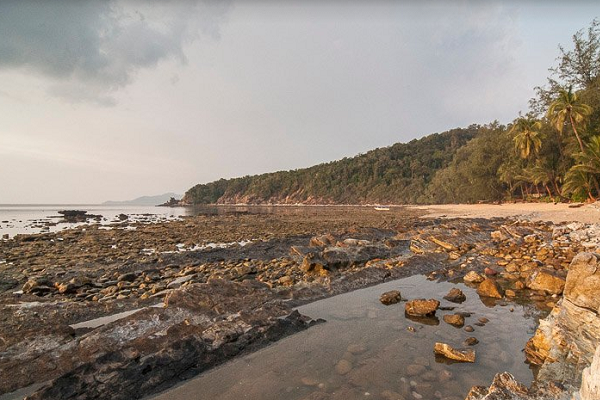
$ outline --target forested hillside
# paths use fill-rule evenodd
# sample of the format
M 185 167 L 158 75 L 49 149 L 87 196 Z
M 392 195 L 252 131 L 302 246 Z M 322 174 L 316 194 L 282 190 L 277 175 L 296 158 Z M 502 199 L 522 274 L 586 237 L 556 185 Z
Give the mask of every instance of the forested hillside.
M 436 172 L 448 166 L 457 150 L 463 146 L 476 135 L 480 128 L 475 125 L 465 129 L 457 129 L 439 134 L 435 134 L 404 144 L 399 143 L 389 147 L 373 150 L 361 155 L 303 169 L 250 176 L 197 185 L 190 189 L 183 198 L 186 203 L 278 203 L 289 204 L 300 203 L 315 204 L 408 203 L 424 202 L 426 189 Z
M 594 20 L 588 28 L 573 35 L 572 49 L 560 46 L 557 66 L 552 68 L 546 85 L 536 88 L 536 96 L 530 102 L 531 109 L 524 115 L 520 114 L 508 127 L 495 122 L 482 126 L 474 126 L 431 135 L 411 142 L 373 150 L 365 154 L 308 168 L 218 181 L 194 186 L 185 195 L 182 202 L 186 204 L 226 203 L 340 204 L 391 203 L 395 204 L 418 203 L 447 203 L 510 200 L 516 198 L 558 200 L 595 200 L 600 194 L 600 21 Z

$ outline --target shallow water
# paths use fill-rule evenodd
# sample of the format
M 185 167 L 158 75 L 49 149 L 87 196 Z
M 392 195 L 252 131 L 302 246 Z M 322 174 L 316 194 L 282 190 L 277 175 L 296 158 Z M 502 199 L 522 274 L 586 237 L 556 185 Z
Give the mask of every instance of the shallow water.
M 11 237 L 17 234 L 29 234 L 45 232 L 54 232 L 73 227 L 86 224 L 94 224 L 107 225 L 118 221 L 117 216 L 124 213 L 130 217 L 128 222 L 137 222 L 146 223 L 161 222 L 190 216 L 205 215 L 236 214 L 271 214 L 275 213 L 296 214 L 304 214 L 317 211 L 321 206 L 273 206 L 261 205 L 257 206 L 235 205 L 203 205 L 183 207 L 132 206 L 114 205 L 92 205 L 70 204 L 48 205 L 0 205 L 0 238 L 7 233 Z M 74 223 L 60 222 L 63 218 L 57 213 L 62 210 L 79 210 L 86 211 L 91 215 L 102 215 L 101 219 L 97 221 L 92 219 L 85 223 L 81 222 Z
M 300 313 L 316 318 L 324 318 L 327 322 L 282 340 L 266 348 L 213 369 L 177 387 L 152 398 L 156 400 L 199 399 L 407 399 L 464 399 L 472 385 L 489 385 L 496 372 L 508 371 L 526 385 L 533 380 L 533 374 L 526 363 L 522 349 L 533 333 L 537 323 L 531 309 L 513 304 L 491 306 L 483 304 L 473 289 L 461 284 L 430 282 L 420 275 L 325 299 L 299 308 Z M 457 307 L 452 311 L 437 310 L 438 319 L 416 322 L 405 317 L 403 303 L 387 306 L 382 305 L 378 300 L 380 293 L 395 289 L 400 290 L 404 299 L 433 298 L 442 301 L 442 306 Z M 480 341 L 475 347 L 477 358 L 475 364 L 453 363 L 435 357 L 433 350 L 434 342 L 444 342 L 463 349 L 462 342 L 471 335 Z M 445 313 L 470 312 L 473 316 L 466 318 L 466 325 L 472 325 L 476 331 L 470 333 L 447 324 L 441 319 Z M 459 305 L 441 299 L 453 287 L 459 287 L 467 295 L 467 300 Z M 482 316 L 490 320 L 483 326 L 475 325 Z

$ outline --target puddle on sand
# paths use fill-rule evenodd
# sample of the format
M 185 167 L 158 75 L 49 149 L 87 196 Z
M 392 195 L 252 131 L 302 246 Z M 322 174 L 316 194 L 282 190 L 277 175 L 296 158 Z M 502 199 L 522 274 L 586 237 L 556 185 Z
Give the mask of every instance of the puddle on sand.
M 528 384 L 534 379 L 522 352 L 526 342 L 533 334 L 536 322 L 530 310 L 515 304 L 491 307 L 484 305 L 474 290 L 462 284 L 429 282 L 422 276 L 414 276 L 322 300 L 299 308 L 300 313 L 316 318 L 324 318 L 326 322 L 282 340 L 262 350 L 229 362 L 152 398 L 156 400 L 211 399 L 300 399 L 304 400 L 363 399 L 430 399 L 463 400 L 472 385 L 489 385 L 496 372 L 509 371 L 521 382 Z M 429 320 L 422 323 L 407 319 L 404 314 L 404 302 L 386 307 L 378 301 L 380 294 L 389 290 L 400 290 L 404 299 L 431 298 L 440 300 L 443 306 L 457 307 L 452 311 L 437 310 L 438 320 Z M 476 363 L 448 363 L 435 357 L 433 352 L 434 342 L 443 342 L 463 349 L 463 341 L 469 337 L 476 337 L 480 343 L 472 347 L 477 353 Z M 475 330 L 470 333 L 445 323 L 442 315 L 463 311 L 471 313 L 464 325 L 471 325 Z M 441 299 L 452 287 L 458 287 L 466 294 L 467 300 L 459 305 Z M 475 325 L 482 316 L 490 320 L 483 326 Z

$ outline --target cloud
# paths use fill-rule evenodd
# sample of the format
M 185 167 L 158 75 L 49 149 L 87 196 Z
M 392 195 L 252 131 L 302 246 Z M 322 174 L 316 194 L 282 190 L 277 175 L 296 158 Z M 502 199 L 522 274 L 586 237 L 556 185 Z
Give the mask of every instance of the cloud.
M 190 0 L 153 2 L 149 0 L 145 1 L 103 0 L 58 1 L 4 0 L 0 5 L 0 69 L 28 69 L 49 79 L 49 93 L 72 102 L 90 102 L 106 106 L 115 105 L 114 92 L 130 84 L 138 70 L 155 67 L 162 60 L 173 59 L 186 63 L 184 45 L 202 35 L 218 39 L 220 26 L 230 6 L 227 2 L 197 1 Z

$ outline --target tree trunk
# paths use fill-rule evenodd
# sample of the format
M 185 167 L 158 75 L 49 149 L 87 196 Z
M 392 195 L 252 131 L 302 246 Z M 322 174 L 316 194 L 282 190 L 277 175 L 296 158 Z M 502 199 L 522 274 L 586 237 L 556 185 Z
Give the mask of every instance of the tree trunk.
M 571 113 L 569 113 L 570 122 L 574 133 L 578 141 L 582 153 L 586 153 L 585 152 L 582 140 L 581 139 L 579 136 L 574 123 L 573 118 Z

